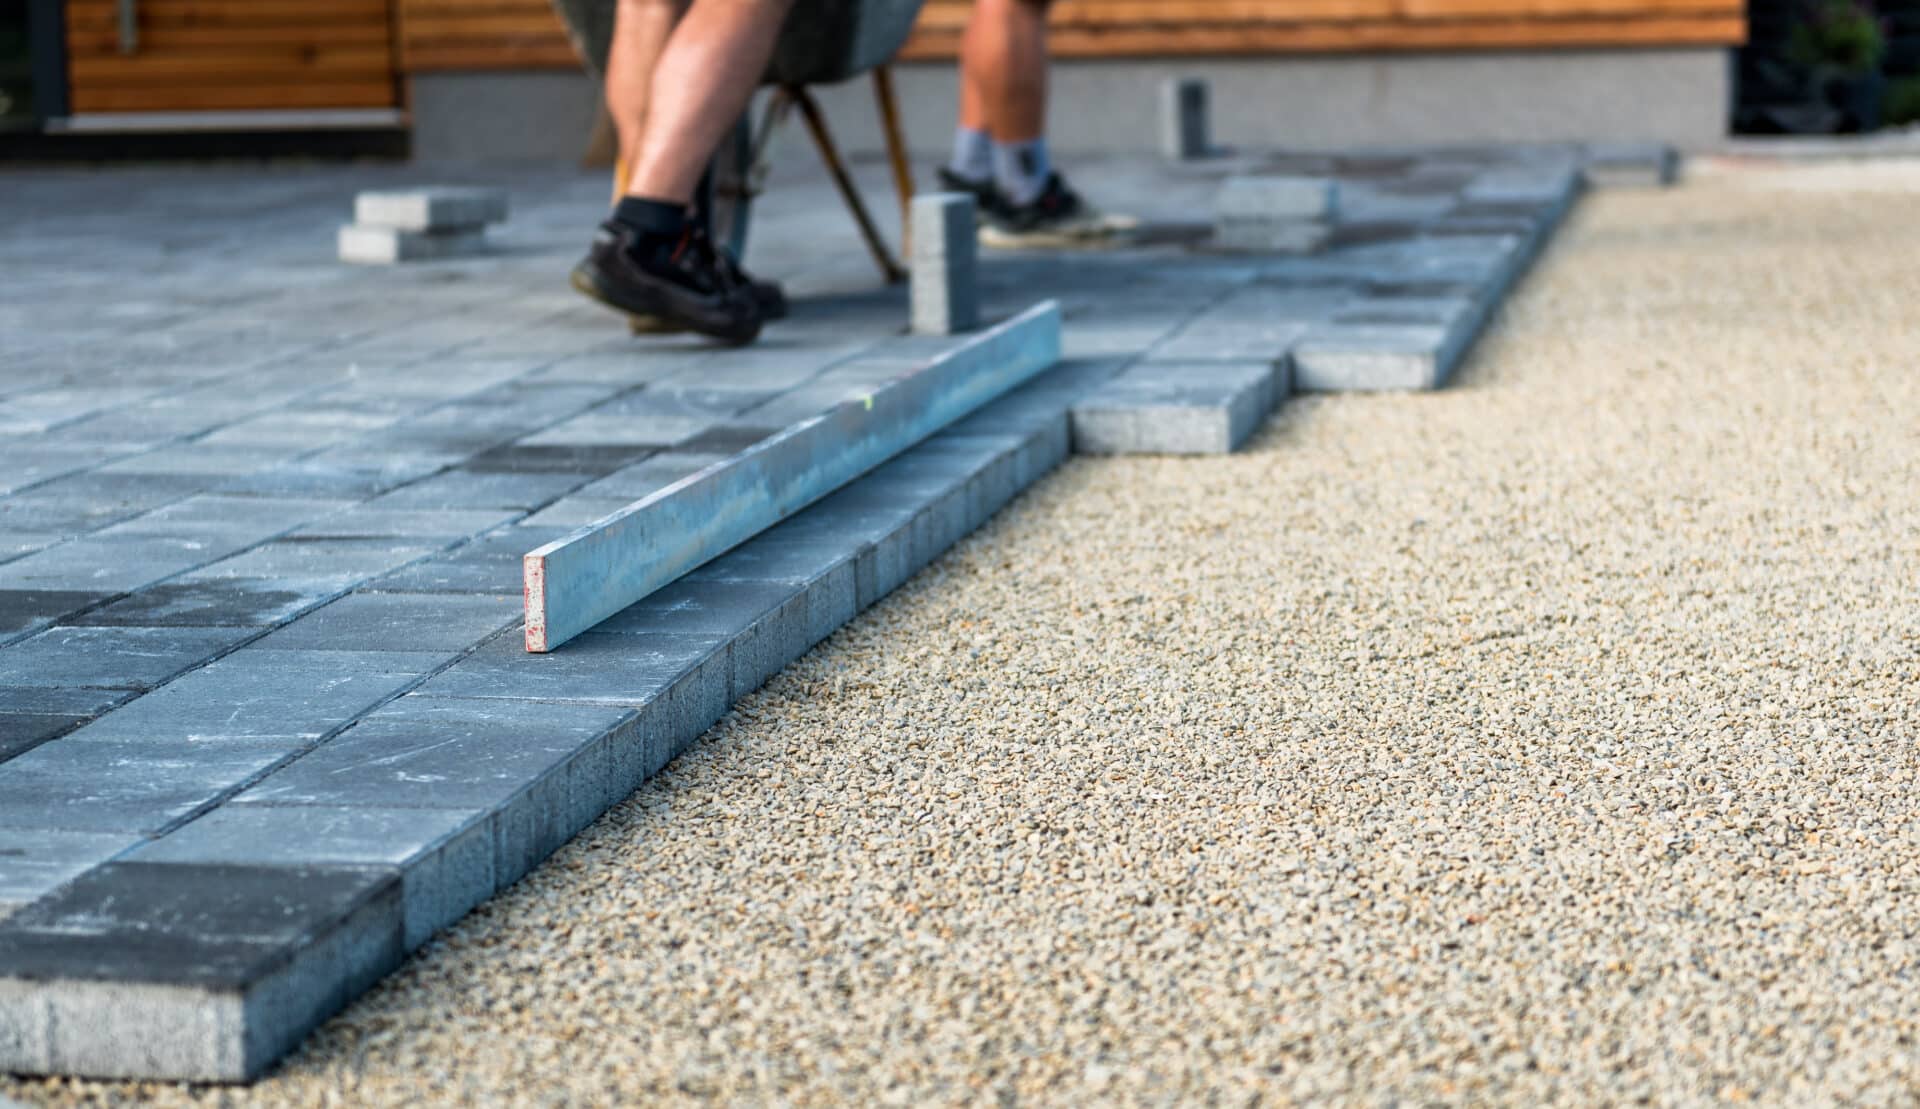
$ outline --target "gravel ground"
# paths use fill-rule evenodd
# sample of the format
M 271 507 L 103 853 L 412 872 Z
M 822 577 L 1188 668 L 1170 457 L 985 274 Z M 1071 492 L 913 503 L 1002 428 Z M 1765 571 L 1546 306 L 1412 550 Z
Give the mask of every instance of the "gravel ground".
M 735 1100 L 778 1103 L 1401 1102 L 1912 1103 L 1920 1094 L 1920 826 L 1914 796 L 1920 667 L 1919 231 L 1914 185 L 1872 176 L 1783 193 L 1727 172 L 1677 190 L 1592 196 L 1454 387 L 1442 395 L 1302 400 L 1237 458 L 1075 461 L 951 555 L 744 703 L 696 749 L 513 890 L 475 913 L 320 1032 L 273 1077 L 246 1091 L 0 1080 L 0 1096 L 57 1103 L 141 1099 L 271 1105 Z

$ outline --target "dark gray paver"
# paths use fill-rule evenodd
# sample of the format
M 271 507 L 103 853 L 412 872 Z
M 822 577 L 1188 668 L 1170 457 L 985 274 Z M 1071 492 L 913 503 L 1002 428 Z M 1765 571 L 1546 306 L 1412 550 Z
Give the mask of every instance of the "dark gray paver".
M 159 584 L 70 618 L 70 622 L 85 626 L 240 626 L 265 627 L 278 624 L 337 595 L 344 588 L 331 583 L 258 578 L 224 577 L 212 580 L 181 580 Z
M 52 590 L 0 588 L 0 643 L 20 638 L 63 619 L 82 612 L 112 598 L 114 593 L 95 590 Z
M 113 689 L 146 690 L 229 649 L 258 634 L 257 629 L 238 627 L 57 627 L 0 649 L 0 686 L 99 687 Z
M 89 720 L 89 716 L 62 715 L 0 711 L 0 764 L 70 730 Z M 0 699 L 0 708 L 6 704 Z
M 0 1004 L 0 1040 L 25 1069 L 134 1077 L 158 1073 L 193 1073 L 221 1080 L 251 1079 L 325 1017 L 397 965 L 404 952 L 401 883 L 393 869 L 372 867 L 274 867 L 118 862 L 99 867 L 0 924 L 0 990 L 32 996 L 28 1004 Z
M 365 592 L 348 595 L 308 613 L 254 644 L 262 650 L 382 650 L 407 651 L 462 650 L 518 622 L 522 616 L 521 597 L 510 594 L 453 595 Z
M 401 872 L 405 947 L 413 949 L 496 891 L 493 839 L 482 809 L 306 805 L 282 806 L 235 804 L 217 809 L 156 840 L 143 840 L 125 857 L 132 862 L 228 864 L 286 867 L 316 865 L 390 866 Z
M 310 742 L 296 737 L 255 737 L 245 742 L 200 742 L 183 738 L 147 737 L 115 741 L 82 742 L 72 734 L 42 744 L 0 764 L 0 827 L 156 834 L 209 806 Z
M 247 648 L 201 668 L 131 702 L 63 739 L 68 744 L 107 740 L 164 746 L 184 735 L 201 747 L 224 740 L 310 740 L 346 725 L 368 709 L 421 679 L 451 658 L 454 652 L 350 651 L 321 650 L 285 651 Z

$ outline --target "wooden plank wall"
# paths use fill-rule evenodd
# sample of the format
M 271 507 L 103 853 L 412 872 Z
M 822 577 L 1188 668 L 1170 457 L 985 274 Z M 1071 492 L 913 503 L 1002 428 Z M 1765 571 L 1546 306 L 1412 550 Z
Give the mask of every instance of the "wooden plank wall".
M 104 112 L 393 107 L 399 103 L 393 43 L 393 19 L 389 0 L 138 0 L 136 50 L 122 54 L 116 0 L 67 0 L 70 102 L 77 113 Z
M 1737 44 L 1744 36 L 1743 0 L 1059 0 L 1052 13 L 1052 49 L 1063 57 L 1141 57 L 1309 53 L 1349 51 L 1709 44 Z M 576 62 L 547 0 L 399 0 L 403 65 L 406 70 L 571 66 Z M 930 0 L 904 56 L 916 59 L 952 58 L 970 6 L 969 0 Z
M 1744 35 L 1744 0 L 1059 0 L 1052 12 L 1050 46 L 1055 56 L 1088 58 L 1309 53 L 1355 51 L 1712 44 L 1737 44 Z M 929 0 L 905 54 L 913 58 L 953 57 L 971 5 L 965 0 Z

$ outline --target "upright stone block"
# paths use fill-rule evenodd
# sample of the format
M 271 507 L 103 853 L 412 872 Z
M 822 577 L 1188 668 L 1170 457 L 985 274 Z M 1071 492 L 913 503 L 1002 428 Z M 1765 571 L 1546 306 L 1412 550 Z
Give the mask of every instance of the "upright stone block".
M 911 207 L 911 328 L 918 335 L 945 335 L 973 329 L 978 323 L 978 302 L 976 285 L 977 241 L 974 198 L 962 193 L 935 193 L 915 197 Z
M 1215 237 L 1217 245 L 1230 250 L 1306 253 L 1319 249 L 1326 242 L 1338 212 L 1338 190 L 1335 181 L 1326 178 L 1242 175 L 1227 178 L 1215 198 Z
M 1165 157 L 1176 162 L 1206 157 L 1211 149 L 1209 116 L 1210 102 L 1209 86 L 1205 80 L 1196 78 L 1170 78 L 1162 83 L 1160 97 L 1161 148 Z

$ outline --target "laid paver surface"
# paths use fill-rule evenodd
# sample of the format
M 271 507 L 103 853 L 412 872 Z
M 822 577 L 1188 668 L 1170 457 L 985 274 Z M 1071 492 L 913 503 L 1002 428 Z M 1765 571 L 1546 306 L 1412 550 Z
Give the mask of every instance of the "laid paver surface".
M 1057 292 L 1068 314 L 1068 364 L 696 574 L 713 595 L 771 582 L 785 591 L 765 607 L 725 608 L 725 631 L 693 631 L 675 613 L 631 616 L 540 662 L 521 652 L 512 601 L 522 553 L 967 340 L 902 336 L 903 292 L 877 289 L 857 249 L 822 249 L 825 186 L 801 179 L 758 212 L 756 264 L 790 278 L 800 308 L 747 352 L 673 339 L 639 340 L 558 282 L 602 200 L 598 177 L 550 170 L 507 173 L 517 216 L 489 258 L 371 272 L 331 262 L 325 233 L 352 192 L 420 172 L 369 167 L 9 177 L 8 269 L 0 326 L 0 522 L 14 538 L 0 561 L 0 842 L 20 862 L 0 882 L 0 987 L 13 990 L 6 1058 L 36 1069 L 232 1078 L 253 1074 L 305 1028 L 489 891 L 509 884 L 674 755 L 742 696 L 944 550 L 1065 454 L 1069 405 L 1134 362 L 1157 373 L 1246 357 L 1260 343 L 1277 375 L 1293 340 L 1336 339 L 1357 327 L 1440 335 L 1456 354 L 1528 261 L 1569 198 L 1574 174 L 1565 152 L 1466 151 L 1257 161 L 1277 170 L 1342 174 L 1349 222 L 1339 248 L 1318 259 L 1261 258 L 1188 249 L 1214 182 L 1233 167 L 1110 167 L 1115 203 L 1138 199 L 1157 230 L 1135 249 L 988 263 L 982 301 L 990 320 Z M 232 911 L 170 920 L 162 943 L 220 972 L 156 979 L 122 949 L 144 906 L 168 915 L 167 872 Z M 234 1041 L 179 1025 L 142 1043 L 163 1002 L 127 1007 L 112 986 L 129 980 L 247 1000 L 243 1016 L 169 997 Z M 245 924 L 283 895 L 276 867 L 339 879 L 269 934 Z M 440 795 L 467 819 L 449 830 L 426 819 L 382 853 L 364 846 Z M 1272 392 L 1245 381 L 1233 397 L 1236 439 L 1264 414 Z M 107 197 L 140 196 L 140 230 L 111 217 Z M 558 721 L 579 706 L 608 706 L 575 736 Z M 359 810 L 323 829 L 301 806 Z M 1415 384 L 1435 385 L 1452 366 L 1435 361 Z M 255 973 L 287 979 L 266 992 L 251 989 Z
M 1912 834 L 1920 575 L 1920 385 L 1906 322 L 1916 295 L 1914 189 L 1824 169 L 1804 190 L 1759 189 L 1738 178 L 1591 199 L 1452 390 L 1437 394 L 1297 402 L 1244 453 L 1221 460 L 1077 460 L 893 597 L 739 704 L 715 732 L 522 882 L 456 925 L 249 1091 L 12 1080 L 0 1094 L 29 1101 L 272 1104 L 599 1100 L 1080 1104 L 1177 1100 L 1756 1103 L 1904 1102 L 1915 1088 L 1913 958 L 1920 851 Z

